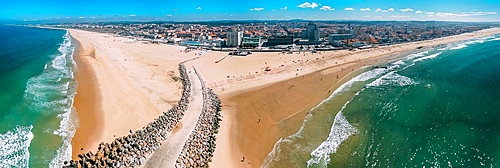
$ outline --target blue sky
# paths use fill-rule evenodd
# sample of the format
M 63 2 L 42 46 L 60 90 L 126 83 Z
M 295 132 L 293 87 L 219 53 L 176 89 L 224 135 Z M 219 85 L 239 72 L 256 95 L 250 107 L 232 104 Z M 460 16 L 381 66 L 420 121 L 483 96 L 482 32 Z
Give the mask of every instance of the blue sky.
M 183 21 L 226 20 L 280 20 L 297 19 L 320 20 L 434 20 L 457 21 L 500 21 L 500 0 L 416 0 L 412 1 L 394 0 L 318 0 L 314 1 L 294 0 L 279 1 L 273 0 L 247 0 L 243 1 L 225 0 L 197 0 L 185 1 L 181 0 L 175 1 L 167 0 L 39 0 L 0 0 L 0 19 L 9 20 L 41 20 L 45 19 L 98 20 L 142 20 L 149 19 L 156 20 Z

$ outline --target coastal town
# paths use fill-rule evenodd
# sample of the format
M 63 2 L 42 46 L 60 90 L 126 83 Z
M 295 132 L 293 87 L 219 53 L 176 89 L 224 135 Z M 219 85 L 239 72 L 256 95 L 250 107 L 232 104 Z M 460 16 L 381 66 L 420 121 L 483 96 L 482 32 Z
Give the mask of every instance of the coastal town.
M 318 51 L 361 48 L 361 49 L 384 45 L 427 40 L 477 31 L 495 26 L 490 23 L 441 22 L 431 21 L 320 21 L 291 20 L 287 21 L 221 21 L 199 22 L 124 22 L 80 23 L 37 25 L 31 25 L 59 28 L 71 28 L 110 34 L 116 36 L 126 37 L 134 41 L 180 45 L 211 50 L 223 50 L 232 51 L 236 50 L 265 51 Z

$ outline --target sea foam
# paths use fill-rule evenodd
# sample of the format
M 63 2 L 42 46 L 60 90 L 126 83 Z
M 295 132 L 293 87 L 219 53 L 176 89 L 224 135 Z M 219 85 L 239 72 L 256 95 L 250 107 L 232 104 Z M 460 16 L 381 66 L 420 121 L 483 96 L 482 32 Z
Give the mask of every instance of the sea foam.
M 67 80 L 64 85 L 65 85 L 65 89 L 60 92 L 67 96 L 65 97 L 66 103 L 63 107 L 63 113 L 57 115 L 57 117 L 61 119 L 60 124 L 58 130 L 54 131 L 54 134 L 61 136 L 63 144 L 61 146 L 57 151 L 57 154 L 54 158 L 50 163 L 50 167 L 63 167 L 63 162 L 71 159 L 72 149 L 71 141 L 75 133 L 78 126 L 78 118 L 76 114 L 76 111 L 73 105 L 74 103 L 74 98 L 76 94 L 76 83 L 74 80 L 74 72 L 73 70 L 77 68 L 73 58 L 74 50 L 71 41 L 71 37 L 67 31 L 64 37 L 64 41 L 59 48 L 61 55 L 57 57 L 53 61 L 53 67 L 63 72 L 63 75 Z M 62 57 L 65 59 L 56 59 Z
M 321 102 L 310 110 L 298 132 L 294 134 L 284 138 L 282 138 L 276 142 L 272 150 L 265 159 L 263 163 L 263 167 L 269 167 L 273 161 L 278 161 L 282 158 L 278 158 L 282 148 L 282 145 L 294 143 L 297 138 L 302 138 L 302 134 L 305 127 L 310 120 L 313 116 L 312 112 L 320 106 L 346 91 L 356 82 L 361 82 L 371 80 L 377 78 L 390 71 L 400 66 L 402 64 L 395 64 L 386 68 L 377 68 L 363 73 L 355 77 L 343 84 L 339 87 L 326 99 Z M 347 120 L 339 112 L 334 119 L 334 123 L 332 127 L 332 131 L 338 132 L 338 123 L 342 126 L 346 126 Z M 332 143 L 326 141 L 332 141 L 334 138 L 336 142 L 334 142 L 339 144 L 349 136 L 343 138 L 344 135 L 339 134 L 335 134 L 329 137 L 324 143 L 325 145 L 328 144 L 328 148 L 332 147 Z M 342 137 L 332 137 L 337 135 Z
M 466 41 L 458 42 L 460 43 L 453 43 L 446 45 L 446 47 L 441 48 L 437 49 L 440 51 L 455 50 L 457 50 L 462 49 L 467 47 L 472 44 L 481 43 L 492 41 L 499 40 L 500 38 L 499 38 L 495 36 L 487 36 L 489 37 L 478 38 Z
M 311 159 L 307 161 L 307 166 L 310 167 L 314 165 L 318 165 L 326 167 L 330 161 L 330 154 L 336 153 L 337 150 L 340 144 L 350 136 L 356 133 L 356 128 L 351 125 L 343 115 L 342 112 L 350 102 L 350 99 L 336 115 L 331 129 L 328 138 L 317 147 L 311 154 Z M 395 73 L 399 69 L 407 69 L 405 68 L 415 65 L 413 64 L 407 65 L 403 60 L 399 60 L 392 63 L 388 66 L 384 68 L 377 68 L 361 74 L 344 84 L 342 88 L 338 88 L 344 91 L 344 87 L 349 88 L 354 82 L 374 80 L 366 86 L 370 87 L 375 87 L 385 85 L 393 85 L 404 86 L 418 84 L 413 80 L 405 76 Z M 420 59 L 422 60 L 437 57 L 440 53 L 424 56 L 430 52 L 428 51 L 408 55 L 405 60 L 410 60 L 414 58 Z M 363 88 L 358 92 L 357 92 L 351 100 L 364 90 Z M 336 92 L 333 93 L 327 100 L 332 99 Z
M 401 60 L 394 62 L 383 68 L 376 68 L 363 73 L 355 77 L 343 84 L 338 88 L 326 99 L 321 102 L 310 111 L 306 117 L 301 127 L 298 132 L 290 136 L 282 138 L 274 145 L 273 149 L 264 160 L 263 167 L 269 167 L 273 161 L 278 161 L 282 159 L 279 157 L 282 150 L 282 145 L 292 145 L 297 138 L 302 138 L 302 134 L 304 128 L 314 115 L 311 112 L 328 101 L 348 90 L 355 82 L 363 82 L 376 79 L 368 84 L 367 87 L 377 87 L 385 85 L 390 85 L 405 86 L 418 84 L 419 83 L 405 76 L 397 74 L 396 71 L 402 70 L 412 66 L 417 62 L 422 60 L 435 58 L 441 54 L 442 52 L 426 56 L 431 51 L 427 50 L 419 53 L 410 54 Z M 330 130 L 329 137 L 323 142 L 310 154 L 311 158 L 307 163 L 308 167 L 314 165 L 321 165 L 326 166 L 330 160 L 330 154 L 335 153 L 339 145 L 351 135 L 356 133 L 356 128 L 349 124 L 346 118 L 343 116 L 342 111 L 349 102 L 348 100 L 334 118 L 334 122 Z M 406 63 L 411 61 L 411 64 Z M 360 93 L 358 92 L 355 96 Z
M 377 87 L 390 85 L 393 86 L 406 86 L 419 84 L 410 78 L 402 75 L 397 74 L 395 71 L 392 71 L 381 77 L 366 85 L 368 87 Z
M 57 154 L 51 161 L 49 167 L 62 167 L 63 161 L 71 159 L 71 140 L 76 130 L 78 124 L 77 121 L 73 106 L 74 97 L 76 93 L 76 83 L 74 79 L 73 69 L 76 68 L 73 58 L 74 47 L 72 45 L 69 33 L 67 33 L 63 36 L 64 40 L 59 46 L 58 51 L 59 52 L 51 56 L 51 61 L 46 64 L 42 73 L 29 79 L 27 82 L 25 91 L 23 98 L 25 105 L 33 111 L 39 113 L 55 113 L 60 121 L 59 128 L 47 128 L 48 132 L 51 132 L 60 136 L 62 141 L 61 147 L 57 150 Z
M 437 53 L 427 56 L 415 59 L 414 62 L 418 62 L 423 60 L 436 58 L 438 56 L 443 52 L 438 52 L 440 53 Z
M 30 154 L 28 149 L 34 136 L 31 131 L 34 126 L 16 126 L 13 130 L 9 130 L 4 134 L 0 134 L 0 167 L 29 167 L 29 162 Z
M 410 60 L 411 59 L 420 57 L 424 56 L 424 55 L 429 53 L 429 51 L 425 51 L 417 53 L 413 54 L 408 54 L 410 55 L 406 56 L 406 60 Z
M 356 129 L 352 126 L 342 114 L 340 111 L 336 116 L 330 132 L 328 138 L 317 148 L 311 153 L 311 159 L 307 161 L 308 168 L 309 167 L 315 164 L 319 164 L 326 167 L 330 161 L 330 157 L 329 155 L 336 152 L 340 144 L 345 140 L 351 135 L 356 133 Z M 343 108 L 348 104 L 346 103 Z

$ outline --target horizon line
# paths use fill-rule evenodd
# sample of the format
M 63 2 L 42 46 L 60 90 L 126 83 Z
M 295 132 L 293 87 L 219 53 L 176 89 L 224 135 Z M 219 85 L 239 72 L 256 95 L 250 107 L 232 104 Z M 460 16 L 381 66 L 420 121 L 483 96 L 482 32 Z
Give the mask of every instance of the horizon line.
M 260 22 L 264 22 L 268 21 L 275 22 L 279 21 L 286 22 L 291 22 L 295 21 L 300 22 L 312 21 L 317 22 L 344 22 L 348 21 L 361 22 L 448 22 L 471 23 L 500 23 L 500 21 L 457 21 L 449 20 L 451 21 L 441 20 L 388 20 L 372 20 L 350 19 L 338 19 L 334 20 L 320 19 L 302 19 L 298 18 L 286 19 L 223 19 L 215 20 L 217 19 L 207 20 L 191 20 L 193 21 L 186 20 L 182 21 L 166 20 L 159 20 L 159 18 L 149 19 L 139 19 L 135 20 L 131 19 L 113 20 L 101 20 L 91 21 L 95 18 L 85 18 L 86 20 L 77 21 L 82 18 L 65 18 L 63 19 L 35 19 L 27 21 L 28 20 L 8 20 L 0 19 L 0 23 L 7 24 L 14 24 L 8 22 L 18 22 L 15 24 L 22 24 L 20 23 L 31 24 L 67 24 L 74 23 L 72 24 L 93 23 L 97 23 L 102 22 L 106 23 L 121 22 L 133 22 L 150 23 L 154 22 L 175 23 L 193 23 L 200 22 L 198 23 L 207 22 Z M 70 21 L 63 21 L 65 20 L 72 20 Z M 39 23 L 44 22 L 46 23 Z

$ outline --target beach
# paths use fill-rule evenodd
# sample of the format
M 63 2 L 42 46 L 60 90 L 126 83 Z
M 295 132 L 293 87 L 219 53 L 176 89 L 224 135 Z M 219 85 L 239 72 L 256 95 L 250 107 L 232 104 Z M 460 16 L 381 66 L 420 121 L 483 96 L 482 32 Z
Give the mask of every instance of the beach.
M 73 139 L 73 158 L 75 159 L 77 154 L 97 150 L 98 144 L 102 142 L 110 142 L 117 137 L 128 135 L 130 130 L 136 130 L 145 126 L 170 108 L 180 100 L 182 85 L 179 80 L 178 63 L 190 57 L 178 53 L 183 47 L 169 46 L 158 46 L 143 44 L 136 42 L 132 43 L 129 39 L 114 37 L 108 35 L 97 33 L 75 30 L 69 30 L 71 35 L 79 44 L 75 58 L 78 68 L 76 75 L 78 83 L 77 94 L 75 98 L 75 106 L 79 119 L 79 126 Z
M 343 50 L 314 53 L 306 52 L 287 54 L 273 52 L 267 53 L 254 53 L 246 57 L 230 56 L 217 63 L 215 62 L 228 54 L 214 51 L 210 52 L 193 51 L 185 53 L 181 52 L 185 47 L 168 45 L 146 44 L 128 39 L 104 34 L 70 29 L 70 34 L 79 43 L 75 58 L 78 68 L 77 76 L 78 87 L 75 99 L 75 106 L 80 123 L 73 140 L 73 159 L 77 154 L 96 150 L 99 143 L 112 141 L 116 137 L 128 135 L 130 130 L 135 130 L 143 127 L 177 103 L 181 97 L 182 85 L 177 79 L 179 75 L 177 64 L 182 61 L 197 57 L 201 58 L 186 63 L 186 67 L 195 66 L 209 87 L 214 89 L 221 99 L 223 116 L 216 143 L 216 148 L 211 167 L 260 167 L 266 157 L 280 138 L 296 133 L 310 110 L 327 97 L 339 86 L 365 69 L 375 66 L 382 66 L 389 60 L 396 59 L 402 53 L 413 52 L 420 47 L 424 48 L 500 33 L 500 29 L 496 28 L 476 32 L 426 41 L 415 42 L 354 51 Z M 269 67 L 271 71 L 264 71 Z

